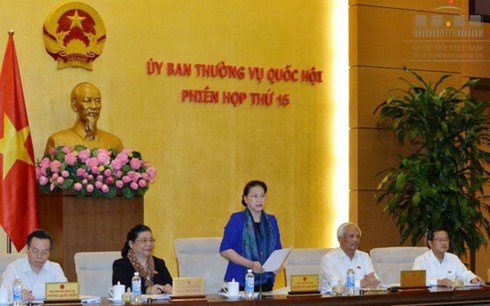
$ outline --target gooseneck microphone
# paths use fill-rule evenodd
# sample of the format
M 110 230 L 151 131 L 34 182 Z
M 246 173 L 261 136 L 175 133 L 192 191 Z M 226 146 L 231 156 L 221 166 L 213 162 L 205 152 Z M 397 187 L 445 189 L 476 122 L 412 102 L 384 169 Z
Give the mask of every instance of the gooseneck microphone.
M 261 271 L 259 273 L 259 288 L 258 299 L 260 300 L 262 297 L 262 268 L 263 270 L 262 265 L 262 261 L 263 253 L 264 252 L 260 251 L 260 255 Z

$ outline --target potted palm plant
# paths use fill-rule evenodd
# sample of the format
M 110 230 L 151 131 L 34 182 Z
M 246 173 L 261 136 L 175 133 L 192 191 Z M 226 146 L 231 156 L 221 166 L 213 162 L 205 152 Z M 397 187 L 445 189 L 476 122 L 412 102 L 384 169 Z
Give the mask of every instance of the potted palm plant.
M 461 255 L 466 254 L 466 247 L 473 254 L 482 244 L 486 245 L 485 235 L 490 237 L 490 223 L 484 216 L 484 212 L 490 209 L 483 192 L 483 187 L 489 180 L 488 163 L 490 159 L 490 154 L 486 149 L 489 142 L 489 120 L 487 110 L 490 103 L 473 99 L 467 92 L 478 80 L 472 80 L 464 84 L 459 88 L 439 86 L 451 75 L 443 75 L 435 84 L 425 81 L 420 75 L 405 67 L 406 72 L 414 76 L 416 80 L 415 84 L 403 79 L 409 88 L 396 90 L 401 94 L 378 105 L 374 112 L 379 114 L 378 127 L 380 134 L 390 131 L 394 133 L 398 142 L 403 146 L 406 142 L 414 148 L 413 153 L 399 156 L 399 166 L 380 172 L 384 174 L 377 191 L 377 202 L 386 204 L 385 211 L 394 218 L 396 225 L 400 232 L 401 244 L 410 238 L 413 245 L 425 236 L 428 229 L 442 227 L 448 229 L 452 245 L 452 252 Z

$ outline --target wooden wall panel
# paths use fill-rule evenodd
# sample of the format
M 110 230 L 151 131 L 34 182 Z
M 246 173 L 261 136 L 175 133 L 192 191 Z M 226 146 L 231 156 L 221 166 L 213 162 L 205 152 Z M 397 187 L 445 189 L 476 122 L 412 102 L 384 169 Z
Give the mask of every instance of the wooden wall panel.
M 52 237 L 54 246 L 50 258 L 61 265 L 69 281 L 76 281 L 74 255 L 78 252 L 107 251 L 120 251 L 125 244 L 127 230 L 137 224 L 142 224 L 144 219 L 144 197 L 136 197 L 129 199 L 118 196 L 109 200 L 101 198 L 83 197 L 78 197 L 68 192 L 60 192 L 47 194 L 39 194 L 38 202 L 39 206 L 39 221 L 40 227 L 48 231 Z
M 376 205 L 375 193 L 372 191 L 351 191 L 350 196 L 351 200 L 355 200 L 358 207 L 358 213 L 357 220 L 351 219 L 351 221 L 356 222 L 362 230 L 362 237 L 361 250 L 368 251 L 375 247 L 399 246 L 400 244 L 398 230 L 394 222 L 388 215 L 383 213 L 384 205 L 381 203 Z M 410 241 L 403 244 L 401 244 L 407 246 L 411 245 Z M 419 245 L 423 245 L 423 241 L 417 244 Z
M 350 108 L 349 112 L 350 116 L 350 120 L 349 124 L 351 128 L 375 128 L 380 114 L 373 114 L 376 107 L 391 96 L 399 95 L 400 91 L 391 91 L 395 88 L 401 88 L 405 89 L 409 86 L 399 78 L 404 78 L 411 82 L 416 82 L 415 78 L 408 73 L 404 72 L 402 68 L 398 69 L 389 69 L 373 67 L 352 67 L 350 70 Z M 458 74 L 453 74 L 453 76 L 445 80 L 442 86 L 461 86 L 467 79 Z M 444 74 L 440 72 L 418 71 L 416 72 L 427 80 L 434 83 Z
M 398 163 L 398 153 L 409 154 L 411 148 L 407 146 L 403 147 L 399 146 L 395 140 L 393 133 L 386 134 L 380 139 L 378 139 L 378 132 L 374 129 L 350 129 L 350 158 L 350 190 L 375 190 L 383 176 L 375 174 L 391 167 L 396 167 Z
M 441 43 L 431 39 L 419 38 L 414 36 L 415 18 L 422 16 L 430 21 L 433 15 L 441 16 L 445 20 L 454 20 L 454 15 L 441 13 L 425 12 L 366 6 L 352 6 L 349 11 L 350 41 L 350 46 L 355 46 L 350 51 L 350 66 L 366 66 L 384 68 L 399 68 L 406 66 L 416 69 L 457 73 L 462 72 L 462 63 L 458 61 L 442 61 L 441 58 L 446 56 L 449 51 L 439 50 Z
M 465 59 L 464 63 L 463 74 L 468 77 L 481 78 L 490 78 L 490 61 L 489 63 L 490 55 L 490 23 L 482 23 L 482 36 L 468 39 L 463 47 L 464 47 L 464 52 Z
M 397 1 L 389 0 L 349 0 L 349 5 L 360 5 L 380 7 L 403 9 L 413 10 L 441 12 L 457 13 L 461 11 L 465 11 L 468 1 L 460 0 L 454 0 L 452 5 L 448 5 L 448 0 L 436 0 L 424 1 L 402 0 L 395 0 Z

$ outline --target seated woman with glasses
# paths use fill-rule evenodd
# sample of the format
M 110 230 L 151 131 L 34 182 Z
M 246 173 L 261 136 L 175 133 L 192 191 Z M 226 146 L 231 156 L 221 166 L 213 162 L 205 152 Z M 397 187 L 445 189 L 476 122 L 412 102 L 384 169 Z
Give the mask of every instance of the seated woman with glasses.
M 154 246 L 155 240 L 149 227 L 145 225 L 136 225 L 127 233 L 127 239 L 121 252 L 122 258 L 114 261 L 113 268 L 112 283 L 116 284 L 119 282 L 125 286 L 131 288 L 131 280 L 135 272 L 138 272 L 142 280 L 142 294 L 170 294 L 172 290 L 172 278 L 165 264 L 164 260 L 151 255 Z

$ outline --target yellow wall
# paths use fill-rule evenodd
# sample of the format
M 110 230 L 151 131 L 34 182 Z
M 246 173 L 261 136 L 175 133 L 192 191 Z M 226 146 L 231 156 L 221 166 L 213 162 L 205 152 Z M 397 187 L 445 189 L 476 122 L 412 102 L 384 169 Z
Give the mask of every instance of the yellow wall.
M 15 40 L 36 156 L 41 157 L 47 137 L 53 132 L 71 126 L 75 118 L 69 107 L 69 92 L 77 82 L 91 81 L 102 90 L 103 106 L 99 127 L 114 132 L 122 138 L 125 146 L 138 150 L 158 169 L 157 179 L 145 197 L 145 222 L 152 227 L 157 241 L 155 254 L 166 259 L 172 273 L 177 274 L 173 245 L 174 238 L 182 237 L 220 236 L 230 214 L 241 209 L 240 197 L 243 186 L 249 180 L 258 178 L 266 181 L 270 188 L 266 210 L 277 216 L 281 230 L 283 245 L 299 247 L 324 247 L 337 245 L 330 237 L 337 225 L 329 221 L 336 211 L 332 205 L 332 197 L 347 190 L 330 190 L 336 181 L 330 172 L 335 166 L 331 158 L 334 89 L 329 88 L 337 76 L 333 71 L 334 46 L 329 37 L 335 29 L 330 25 L 333 1 L 313 0 L 213 0 L 156 0 L 134 1 L 128 0 L 84 1 L 98 11 L 105 23 L 107 38 L 102 55 L 94 62 L 92 71 L 75 68 L 57 70 L 55 61 L 44 51 L 42 27 L 49 12 L 61 2 L 46 0 L 0 0 L 0 45 L 2 57 L 8 29 L 15 29 Z M 146 74 L 146 62 L 151 59 L 166 63 L 216 64 L 222 61 L 229 65 L 283 68 L 287 65 L 300 70 L 314 68 L 323 72 L 323 82 L 314 85 L 303 82 L 281 82 L 272 84 L 265 79 L 259 83 L 248 78 L 239 80 L 151 75 Z M 237 107 L 180 102 L 180 90 L 185 89 L 203 89 L 207 86 L 213 90 L 223 91 L 266 92 L 289 94 L 291 103 L 288 107 L 251 107 L 249 103 Z M 347 203 L 342 203 L 342 211 L 347 211 Z M 335 101 L 347 106 L 346 95 L 344 101 Z

